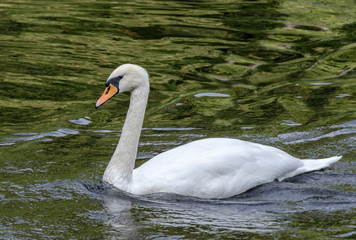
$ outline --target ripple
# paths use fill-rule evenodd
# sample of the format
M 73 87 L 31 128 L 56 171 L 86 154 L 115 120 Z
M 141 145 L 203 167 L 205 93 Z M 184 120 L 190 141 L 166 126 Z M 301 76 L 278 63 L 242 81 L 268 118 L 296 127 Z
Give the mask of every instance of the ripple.
M 79 125 L 88 125 L 92 122 L 90 120 L 91 118 L 87 116 L 86 117 L 77 119 L 75 120 L 69 120 L 69 122 Z
M 211 92 L 207 92 L 205 93 L 199 93 L 194 95 L 194 97 L 230 97 L 230 95 L 229 94 L 215 93 Z
M 302 125 L 302 124 L 294 122 L 295 121 L 289 120 L 283 120 L 283 124 L 282 122 L 281 125 L 294 126 L 298 126 Z
M 186 131 L 197 130 L 200 128 L 142 128 L 142 130 L 149 130 L 164 131 Z
M 287 142 L 284 144 L 293 144 L 304 143 L 308 142 L 317 141 L 324 138 L 333 138 L 338 136 L 351 134 L 356 133 L 356 129 L 343 129 L 335 131 L 316 137 L 303 139 Z
M 14 137 L 6 138 L 2 139 L 2 142 L 0 142 L 0 146 L 12 145 L 16 143 L 17 142 L 23 142 L 35 140 L 48 141 L 49 141 L 53 140 L 49 137 L 57 137 L 55 138 L 64 137 L 70 135 L 75 135 L 80 133 L 76 130 L 69 129 L 65 128 L 60 128 L 55 131 L 48 132 L 42 133 L 34 133 L 30 132 L 28 133 L 16 133 L 12 134 L 20 137 Z
M 316 86 L 320 86 L 331 85 L 331 83 L 326 83 L 323 82 L 319 83 L 310 83 L 310 85 Z
M 336 96 L 336 98 L 341 98 L 353 96 L 350 94 L 338 94 L 340 95 Z
M 330 128 L 356 128 L 356 120 L 352 120 L 354 121 L 347 122 L 342 124 L 336 125 L 331 126 Z

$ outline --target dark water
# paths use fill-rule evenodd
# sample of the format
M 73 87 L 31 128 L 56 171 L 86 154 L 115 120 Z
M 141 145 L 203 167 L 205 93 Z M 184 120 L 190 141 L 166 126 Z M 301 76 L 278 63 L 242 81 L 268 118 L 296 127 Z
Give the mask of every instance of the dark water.
M 7 239 L 243 239 L 292 239 L 296 238 L 317 239 L 355 239 L 356 176 L 355 152 L 356 142 L 356 42 L 355 1 L 278 1 L 7 1 L 0 2 L 0 239 Z M 137 166 L 157 154 L 181 144 L 205 137 L 231 137 L 275 146 L 301 158 L 318 158 L 343 154 L 343 159 L 326 170 L 301 175 L 279 183 L 265 184 L 233 198 L 222 200 L 204 200 L 166 194 L 156 194 L 138 197 L 129 195 L 104 185 L 101 181 L 102 174 L 116 146 L 129 101 L 128 95 L 120 95 L 99 110 L 94 110 L 94 103 L 103 91 L 105 81 L 114 68 L 125 62 L 140 64 L 147 69 L 151 77 L 151 93 L 140 144 Z

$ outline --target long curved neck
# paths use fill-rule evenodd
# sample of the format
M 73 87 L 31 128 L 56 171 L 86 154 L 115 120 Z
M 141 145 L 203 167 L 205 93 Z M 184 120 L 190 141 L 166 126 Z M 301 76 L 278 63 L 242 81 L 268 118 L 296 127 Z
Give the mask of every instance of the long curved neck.
M 132 174 L 134 167 L 137 154 L 138 145 L 148 98 L 149 90 L 149 86 L 142 86 L 132 91 L 130 99 L 130 104 L 119 142 L 115 151 L 104 173 L 103 180 L 125 191 L 128 189 L 132 179 Z

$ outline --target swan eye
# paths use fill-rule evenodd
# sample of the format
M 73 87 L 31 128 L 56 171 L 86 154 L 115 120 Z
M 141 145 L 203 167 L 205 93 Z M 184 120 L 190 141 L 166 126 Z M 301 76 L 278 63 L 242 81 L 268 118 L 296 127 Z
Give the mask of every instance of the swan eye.
M 105 85 L 107 87 L 107 91 L 106 89 L 105 94 L 107 94 L 110 90 L 110 84 L 111 84 L 117 88 L 119 87 L 119 83 L 120 81 L 124 76 L 125 75 L 120 75 L 120 76 L 115 77 L 108 79 L 108 80 Z
M 107 92 L 106 90 L 105 95 L 108 94 L 111 88 L 110 84 L 107 88 Z

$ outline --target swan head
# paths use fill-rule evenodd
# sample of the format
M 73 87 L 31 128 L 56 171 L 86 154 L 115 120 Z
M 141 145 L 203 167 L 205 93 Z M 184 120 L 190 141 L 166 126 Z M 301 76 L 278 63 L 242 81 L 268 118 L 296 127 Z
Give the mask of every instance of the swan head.
M 138 65 L 132 64 L 123 64 L 114 70 L 111 74 L 106 82 L 106 87 L 104 92 L 96 103 L 95 107 L 97 108 L 102 105 L 114 96 L 119 93 L 130 91 L 134 90 L 141 87 L 149 87 L 149 76 L 146 70 Z

